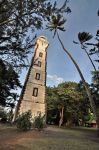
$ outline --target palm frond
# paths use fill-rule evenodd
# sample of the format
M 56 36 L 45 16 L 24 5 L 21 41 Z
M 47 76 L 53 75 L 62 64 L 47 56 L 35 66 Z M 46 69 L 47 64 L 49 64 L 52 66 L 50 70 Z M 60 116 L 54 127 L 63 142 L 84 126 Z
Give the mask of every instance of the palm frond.
M 66 31 L 64 27 L 59 27 L 61 26 L 58 27 L 56 28 L 62 31 Z
M 98 28 L 96 35 L 97 36 L 99 36 L 99 30 Z
M 73 40 L 74 45 L 75 44 L 79 44 L 79 43 Z
M 65 31 L 64 24 L 66 21 L 61 14 L 56 14 L 58 15 L 52 15 L 51 20 L 48 24 L 47 27 L 47 29 L 51 30 L 50 31 L 54 30 L 54 37 L 56 34 L 57 29 L 58 30 Z
M 57 30 L 55 28 L 53 38 L 55 37 Z
M 71 11 L 71 10 L 68 6 L 67 8 L 67 3 L 70 1 L 66 0 L 65 1 L 61 8 L 60 7 L 60 11 L 61 13 L 66 12 L 67 14 L 72 12 Z
M 63 20 L 59 21 L 58 26 L 60 26 L 64 25 L 64 23 L 68 20 L 65 19 L 61 19 Z
M 57 17 L 58 22 L 61 20 L 62 16 L 61 14 L 57 14 L 56 19 Z
M 97 13 L 98 15 L 99 17 L 99 9 Z
M 93 36 L 89 33 L 85 32 L 79 32 L 78 34 L 78 38 L 81 44 L 83 44 L 85 42 L 90 40 L 90 38 L 91 40 Z

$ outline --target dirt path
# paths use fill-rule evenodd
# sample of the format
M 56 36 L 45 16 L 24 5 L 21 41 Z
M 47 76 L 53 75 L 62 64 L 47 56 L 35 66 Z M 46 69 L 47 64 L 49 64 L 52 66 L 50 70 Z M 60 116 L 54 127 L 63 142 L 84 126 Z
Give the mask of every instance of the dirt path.
M 22 147 L 19 145 L 20 142 L 25 140 L 26 139 L 31 139 L 35 138 L 35 139 L 40 137 L 41 135 L 39 134 L 42 134 L 37 131 L 32 130 L 27 132 L 18 131 L 15 127 L 8 127 L 0 125 L 0 150 L 11 150 L 16 147 L 17 147 L 17 149 L 19 150 L 18 147 Z
M 18 131 L 15 127 L 10 127 L 1 125 L 0 128 L 0 150 L 94 150 L 99 150 L 99 139 L 97 138 L 96 137 L 95 130 L 82 129 L 76 128 L 78 129 L 61 129 L 54 127 L 49 127 L 45 129 L 46 130 L 40 132 L 33 130 L 26 132 L 22 132 Z

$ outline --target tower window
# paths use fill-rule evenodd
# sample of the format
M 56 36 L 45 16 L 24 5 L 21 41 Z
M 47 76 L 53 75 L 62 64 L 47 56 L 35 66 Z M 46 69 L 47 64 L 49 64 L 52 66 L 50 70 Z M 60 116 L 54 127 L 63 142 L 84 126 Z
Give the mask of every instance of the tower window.
M 41 61 L 38 61 L 38 66 L 41 67 Z
M 37 97 L 38 95 L 38 88 L 34 88 L 33 91 L 33 95 L 31 95 Z
M 36 77 L 35 78 L 36 80 L 40 80 L 40 73 L 36 73 Z
M 39 55 L 39 57 L 42 57 L 43 55 L 44 54 L 40 52 Z

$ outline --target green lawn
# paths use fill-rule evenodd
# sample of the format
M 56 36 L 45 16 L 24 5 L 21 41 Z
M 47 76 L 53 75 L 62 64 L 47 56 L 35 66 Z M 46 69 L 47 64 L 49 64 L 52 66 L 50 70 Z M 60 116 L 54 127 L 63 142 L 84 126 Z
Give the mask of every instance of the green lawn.
M 99 150 L 99 140 L 96 136 L 96 130 L 92 129 L 83 128 L 67 129 L 60 129 L 56 127 L 48 127 L 48 128 L 41 132 L 35 131 L 34 130 L 26 132 L 20 132 L 15 129 L 17 128 L 4 128 L 0 130 L 0 141 L 2 141 L 2 137 L 4 142 L 5 140 L 5 144 L 4 144 L 1 143 L 0 148 L 0 150 Z

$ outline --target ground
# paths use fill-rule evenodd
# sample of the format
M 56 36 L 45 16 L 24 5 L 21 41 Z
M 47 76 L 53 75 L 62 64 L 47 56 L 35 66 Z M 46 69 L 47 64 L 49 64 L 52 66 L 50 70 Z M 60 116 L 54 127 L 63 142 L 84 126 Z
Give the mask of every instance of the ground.
M 23 132 L 16 129 L 16 127 L 12 127 L 3 125 L 0 125 L 0 150 L 99 150 L 99 138 L 96 137 L 96 131 L 95 129 L 81 128 L 64 129 L 60 129 L 57 127 L 48 127 L 42 131 L 30 130 L 32 131 Z

